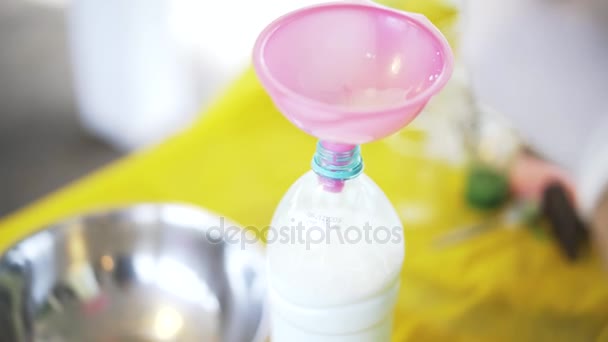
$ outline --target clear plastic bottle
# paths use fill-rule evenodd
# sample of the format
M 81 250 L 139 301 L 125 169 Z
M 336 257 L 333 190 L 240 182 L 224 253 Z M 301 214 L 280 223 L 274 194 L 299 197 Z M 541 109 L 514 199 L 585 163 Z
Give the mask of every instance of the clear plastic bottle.
M 362 167 L 358 146 L 345 152 L 335 153 L 324 148 L 320 143 L 313 164 L 314 171 L 307 172 L 289 189 L 276 210 L 268 237 L 268 268 L 272 314 L 272 342 L 367 342 L 390 341 L 392 315 L 399 288 L 399 276 L 404 256 L 404 243 L 401 223 L 393 207 L 380 188 L 367 176 L 361 173 Z

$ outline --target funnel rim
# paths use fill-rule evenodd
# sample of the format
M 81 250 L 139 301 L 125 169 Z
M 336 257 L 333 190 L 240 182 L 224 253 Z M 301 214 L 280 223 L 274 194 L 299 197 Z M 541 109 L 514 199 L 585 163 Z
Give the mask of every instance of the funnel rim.
M 308 6 L 288 13 L 271 22 L 261 33 L 255 43 L 253 57 L 253 65 L 260 78 L 261 83 L 265 86 L 270 93 L 278 92 L 303 105 L 321 110 L 337 113 L 343 113 L 365 115 L 399 110 L 420 104 L 424 104 L 444 87 L 449 80 L 453 70 L 454 57 L 448 41 L 440 31 L 422 14 L 404 12 L 370 2 L 369 4 L 361 2 L 353 3 L 336 1 L 327 3 Z M 439 45 L 444 61 L 443 68 L 433 84 L 423 91 L 411 98 L 389 106 L 370 108 L 348 108 L 341 106 L 331 105 L 298 93 L 275 78 L 266 62 L 264 53 L 267 44 L 276 31 L 299 15 L 312 10 L 336 8 L 341 7 L 345 8 L 354 7 L 373 9 L 385 13 L 389 13 L 407 19 L 421 29 L 425 30 Z

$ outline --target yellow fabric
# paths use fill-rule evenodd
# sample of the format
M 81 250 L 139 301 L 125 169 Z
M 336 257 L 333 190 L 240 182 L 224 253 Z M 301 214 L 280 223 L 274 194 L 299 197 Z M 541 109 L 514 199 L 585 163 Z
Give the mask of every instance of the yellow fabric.
M 366 171 L 384 190 L 402 214 L 412 206 L 424 206 L 431 211 L 430 220 L 418 220 L 404 214 L 407 254 L 402 276 L 402 288 L 395 318 L 394 341 L 608 341 L 608 286 L 596 255 L 589 255 L 577 264 L 569 264 L 562 259 L 554 243 L 549 239 L 539 239 L 527 230 L 496 230 L 452 248 L 441 250 L 434 249 L 430 242 L 438 233 L 475 217 L 462 202 L 463 170 L 419 157 L 398 154 L 390 139 L 363 147 Z M 49 223 L 88 210 L 136 202 L 165 201 L 194 203 L 231 218 L 244 225 L 263 227 L 269 223 L 273 210 L 290 184 L 307 170 L 316 140 L 295 129 L 273 107 L 252 72 L 248 71 L 229 91 L 190 128 L 156 147 L 127 157 L 35 203 L 0 222 L 0 250 L 4 249 L 16 240 Z M 392 1 L 394 5 L 423 12 L 444 29 L 454 22 L 455 10 L 436 1 Z

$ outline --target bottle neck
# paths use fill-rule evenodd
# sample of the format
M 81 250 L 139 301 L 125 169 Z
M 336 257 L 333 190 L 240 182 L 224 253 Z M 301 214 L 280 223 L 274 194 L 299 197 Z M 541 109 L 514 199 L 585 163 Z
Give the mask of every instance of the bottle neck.
M 319 141 L 317 145 L 317 148 L 311 164 L 313 170 L 319 177 L 320 182 L 324 185 L 325 189 L 334 192 L 340 192 L 344 185 L 344 181 L 355 178 L 363 172 L 363 162 L 360 153 L 360 147 L 357 145 L 349 145 L 337 144 Z

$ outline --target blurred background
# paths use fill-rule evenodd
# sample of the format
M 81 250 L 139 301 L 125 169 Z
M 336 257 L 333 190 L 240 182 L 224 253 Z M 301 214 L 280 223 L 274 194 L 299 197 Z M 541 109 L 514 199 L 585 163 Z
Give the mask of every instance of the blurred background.
M 234 78 L 248 66 L 252 42 L 265 24 L 287 11 L 318 0 L 265 1 L 261 4 L 241 0 L 240 11 L 233 11 L 235 3 L 179 0 L 83 1 L 53 0 L 2 0 L 0 7 L 0 217 L 129 152 L 157 142 L 186 126 Z M 266 7 L 264 11 L 259 11 L 258 5 Z
M 65 3 L 49 1 L 2 0 L 0 4 L 0 196 L 0 217 L 119 156 L 123 153 L 93 136 L 83 129 L 79 119 L 70 66 Z

